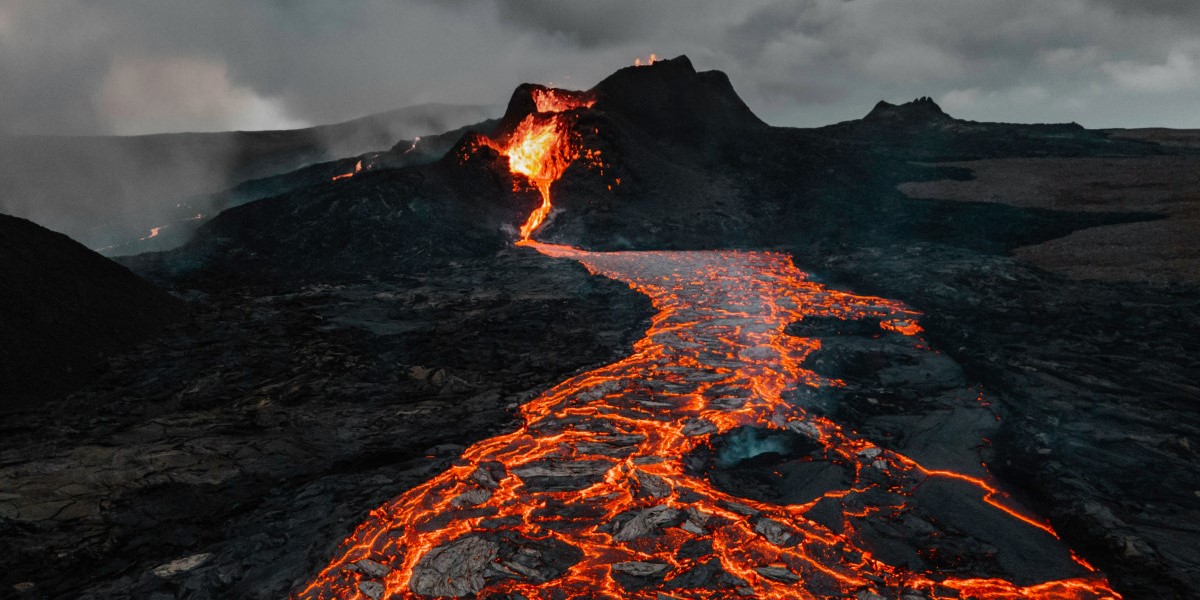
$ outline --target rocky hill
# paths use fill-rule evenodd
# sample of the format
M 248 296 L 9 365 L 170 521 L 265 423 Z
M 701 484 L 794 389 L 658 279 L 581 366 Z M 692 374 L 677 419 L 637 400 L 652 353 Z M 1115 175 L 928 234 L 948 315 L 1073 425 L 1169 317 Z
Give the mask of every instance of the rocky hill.
M 106 365 L 108 356 L 152 335 L 183 314 L 183 304 L 125 269 L 64 236 L 25 220 L 0 213 L 0 335 L 0 412 L 40 407 L 96 376 Z

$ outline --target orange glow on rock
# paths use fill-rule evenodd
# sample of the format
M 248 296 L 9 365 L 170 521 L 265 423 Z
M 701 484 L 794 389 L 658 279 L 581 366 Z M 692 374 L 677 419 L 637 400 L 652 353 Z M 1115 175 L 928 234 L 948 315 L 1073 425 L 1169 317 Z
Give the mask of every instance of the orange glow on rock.
M 552 208 L 550 188 L 553 183 L 558 180 L 569 165 L 580 156 L 579 141 L 570 129 L 570 121 L 562 114 L 568 111 L 592 106 L 593 101 L 586 99 L 581 93 L 546 88 L 533 90 L 532 95 L 537 112 L 526 116 L 510 134 L 501 143 L 491 139 L 489 145 L 509 159 L 510 171 L 524 176 L 538 189 L 542 202 L 520 228 L 520 240 L 529 240 L 532 234 L 546 219 Z
M 923 331 L 921 327 L 916 321 L 907 319 L 891 319 L 880 322 L 880 325 L 883 329 L 903 334 L 909 336 L 913 336 L 917 335 Z
M 653 64 L 658 61 L 657 54 L 651 53 L 644 63 L 642 57 L 635 58 L 634 66 L 648 66 Z
M 357 161 L 354 171 L 334 176 L 332 179 L 334 181 L 349 178 L 362 171 L 363 166 L 361 160 Z
M 533 231 L 542 224 L 552 208 L 550 188 L 577 155 L 566 133 L 562 131 L 557 115 L 544 118 L 529 114 L 519 125 L 511 137 L 508 145 L 497 149 L 509 157 L 511 171 L 525 176 L 538 190 L 542 200 L 541 204 L 520 228 L 520 239 L 529 239 Z

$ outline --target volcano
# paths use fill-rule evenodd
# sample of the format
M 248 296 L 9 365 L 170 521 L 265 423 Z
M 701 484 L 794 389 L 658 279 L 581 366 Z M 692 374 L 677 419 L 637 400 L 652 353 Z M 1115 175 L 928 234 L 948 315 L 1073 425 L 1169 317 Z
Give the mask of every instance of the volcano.
M 263 185 L 281 193 L 222 211 L 180 248 L 120 259 L 124 267 L 189 301 L 188 321 L 148 344 L 116 354 L 107 372 L 60 403 L 13 421 L 0 482 L 18 491 L 0 500 L 5 536 L 5 585 L 23 595 L 350 598 L 1003 598 L 1186 598 L 1200 583 L 1195 528 L 1197 478 L 1191 465 L 1200 294 L 1183 278 L 1160 286 L 1069 278 L 1010 256 L 1088 231 L 1176 222 L 1171 214 L 1142 210 L 1056 210 L 1051 206 L 911 197 L 900 191 L 920 183 L 970 183 L 970 166 L 1010 161 L 1196 161 L 1187 148 L 1065 124 L 1019 125 L 956 120 L 927 97 L 899 105 L 882 102 L 861 119 L 814 129 L 772 128 L 753 114 L 722 72 L 698 72 L 685 56 L 621 69 L 586 91 L 521 84 L 498 123 L 441 138 L 443 153 L 415 164 L 403 158 L 413 145 L 277 176 Z

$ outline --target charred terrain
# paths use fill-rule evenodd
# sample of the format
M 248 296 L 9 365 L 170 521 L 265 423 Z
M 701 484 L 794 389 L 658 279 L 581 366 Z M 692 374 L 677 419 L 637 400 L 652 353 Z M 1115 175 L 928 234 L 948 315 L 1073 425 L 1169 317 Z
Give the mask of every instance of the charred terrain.
M 1200 591 L 1200 416 L 1200 274 L 1194 242 L 1200 235 L 1200 133 L 1088 130 L 1073 124 L 1020 125 L 958 121 L 928 99 L 877 106 L 861 119 L 815 129 L 768 127 L 743 104 L 723 73 L 697 71 L 685 57 L 620 70 L 584 93 L 520 85 L 502 119 L 393 148 L 264 177 L 212 197 L 230 207 L 198 227 L 183 247 L 110 261 L 28 222 L 0 216 L 0 269 L 5 274 L 0 329 L 6 338 L 0 447 L 0 596 L 23 598 L 383 598 L 387 597 L 888 598 L 1194 598 Z

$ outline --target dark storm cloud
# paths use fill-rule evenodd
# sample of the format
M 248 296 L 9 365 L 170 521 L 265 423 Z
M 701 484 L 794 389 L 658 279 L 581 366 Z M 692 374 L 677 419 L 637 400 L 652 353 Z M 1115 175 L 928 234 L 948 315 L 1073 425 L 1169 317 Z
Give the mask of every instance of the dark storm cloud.
M 896 101 L 932 95 L 952 113 L 971 118 L 1029 121 L 1075 120 L 1094 126 L 1153 124 L 1200 126 L 1195 107 L 1200 99 L 1200 4 L 1191 0 L 882 0 L 614 1 L 501 0 L 497 2 L 366 0 L 342 3 L 307 0 L 286 2 L 110 0 L 0 0 L 0 115 L 5 129 L 32 132 L 116 132 L 272 127 L 335 121 L 415 103 L 432 102 L 503 104 L 514 85 L 527 80 L 584 88 L 638 56 L 688 54 L 699 68 L 725 69 L 750 106 L 771 122 L 812 125 L 859 116 L 880 98 Z

